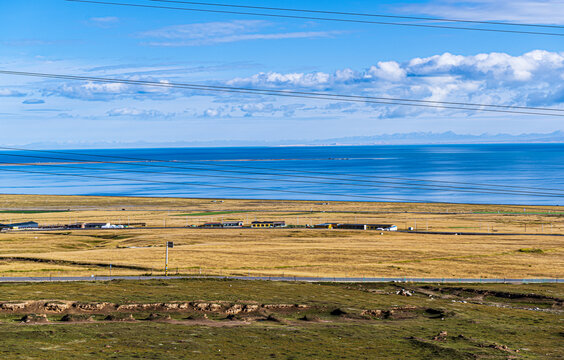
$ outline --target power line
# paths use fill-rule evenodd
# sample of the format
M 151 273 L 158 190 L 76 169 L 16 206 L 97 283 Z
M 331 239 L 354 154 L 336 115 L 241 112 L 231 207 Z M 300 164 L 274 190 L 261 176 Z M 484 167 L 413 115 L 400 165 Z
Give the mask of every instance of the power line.
M 221 165 L 217 164 L 194 161 L 151 159 L 113 155 L 89 154 L 64 151 L 44 150 L 29 149 L 9 147 L 0 147 L 0 149 L 18 151 L 40 153 L 47 153 L 83 156 L 98 158 L 121 159 L 129 161 L 154 162 L 162 162 L 176 164 L 189 164 L 194 165 L 225 168 L 223 167 L 260 170 L 262 171 L 291 172 L 295 174 L 280 174 L 249 172 L 220 169 L 216 170 L 204 169 L 208 171 L 265 175 L 304 178 L 326 179 L 335 180 L 334 176 L 358 176 L 354 174 L 348 174 L 328 172 L 323 172 L 277 168 L 271 168 L 224 164 Z M 468 185 L 472 186 L 489 187 L 490 189 L 484 189 L 468 187 L 452 187 L 454 188 L 488 190 L 497 190 L 492 188 L 500 188 L 502 191 L 504 188 L 545 191 L 554 191 L 563 192 L 564 189 L 543 188 L 505 185 L 487 184 L 460 182 L 436 180 L 429 180 L 397 177 L 370 175 L 370 178 L 377 178 L 394 180 L 445 184 Z M 140 166 L 194 170 L 193 168 L 152 164 L 134 164 Z M 383 181 L 379 181 L 360 179 L 336 179 L 339 180 L 369 183 L 379 183 Z M 294 173 L 307 174 L 314 174 L 329 175 L 333 177 L 325 177 L 297 175 Z M 421 186 L 442 188 L 451 186 L 441 185 L 427 185 L 421 184 Z M 0 154 L 1 155 L 31 157 L 26 155 Z M 82 159 L 77 159 L 74 161 L 85 161 Z M 65 158 L 52 158 L 62 160 Z M 196 168 L 198 171 L 202 168 Z M 133 165 L 131 162 L 127 164 Z
M 551 36 L 564 36 L 564 34 L 560 33 L 541 32 L 497 29 L 481 28 L 475 28 L 451 26 L 440 25 L 420 24 L 393 22 L 375 21 L 352 19 L 334 18 L 307 16 L 290 15 L 266 13 L 257 13 L 237 11 L 219 10 L 167 6 L 157 5 L 123 3 L 119 3 L 104 1 L 82 0 L 64 0 L 71 2 L 96 4 L 105 5 L 124 6 L 144 8 L 150 8 L 174 10 L 215 13 L 238 15 L 244 15 L 279 18 L 288 18 L 306 20 L 314 20 L 344 22 L 381 25 L 403 26 L 424 28 L 476 31 L 521 34 Z
M 148 174 L 169 175 L 179 175 L 193 177 L 207 177 L 265 181 L 276 181 L 297 183 L 337 185 L 368 187 L 373 188 L 394 188 L 399 189 L 443 191 L 470 193 L 490 194 L 519 195 L 539 197 L 564 197 L 564 193 L 559 194 L 524 191 L 504 190 L 472 188 L 466 188 L 447 186 L 412 184 L 399 183 L 401 186 L 380 185 L 389 183 L 398 184 L 398 183 L 384 181 L 370 181 L 370 183 L 377 183 L 377 185 L 372 185 L 365 183 L 349 183 L 335 182 L 333 181 L 352 181 L 349 179 L 342 179 L 321 177 L 303 176 L 292 176 L 309 179 L 320 179 L 331 180 L 334 182 L 313 181 L 302 180 L 253 178 L 236 176 L 215 175 L 163 172 L 157 172 L 115 169 L 105 169 L 77 166 L 72 166 L 48 163 L 19 163 L 11 164 L 3 162 L 2 164 L 30 166 L 46 166 L 88 170 L 142 173 Z M 207 169 L 200 169 L 157 165 L 116 162 L 101 162 L 98 164 L 106 164 L 104 163 L 146 167 L 159 167 L 172 168 L 177 170 L 182 169 L 211 171 Z M 5 156 L 48 159 L 53 160 L 78 161 L 84 160 L 53 157 L 45 157 L 33 155 L 9 154 L 0 154 L 0 155 Z M 282 174 L 256 173 L 243 172 L 224 170 L 210 170 L 217 172 L 232 172 L 256 175 L 262 175 L 282 177 L 288 177 L 288 175 Z
M 440 18 L 426 17 L 406 16 L 383 14 L 345 12 L 321 10 L 287 8 L 269 7 L 229 4 L 225 4 L 201 2 L 184 1 L 164 0 L 148 0 L 153 2 L 174 3 L 196 5 L 221 7 L 240 8 L 281 11 L 313 13 L 355 16 L 391 18 L 445 22 L 471 23 L 510 26 L 518 26 L 562 29 L 564 26 L 543 24 L 531 24 L 493 21 L 471 20 Z
M 233 186 L 217 185 L 188 182 L 180 182 L 164 181 L 137 179 L 91 175 L 60 173 L 40 171 L 36 171 L 9 169 L 0 168 L 0 171 L 35 174 L 74 177 L 124 181 L 128 181 L 155 184 L 180 185 L 189 185 L 206 187 L 245 190 L 274 192 L 298 194 L 305 194 L 309 195 L 354 198 L 373 200 L 398 201 L 408 203 L 422 203 L 445 204 L 458 204 L 453 202 L 448 203 L 441 201 L 436 201 L 413 199 L 382 197 L 355 195 L 350 194 L 346 195 L 331 193 L 325 193 L 301 191 L 251 187 Z M 322 200 L 318 198 L 317 200 Z
M 258 191 L 276 192 L 287 193 L 302 194 L 322 196 L 333 196 L 349 198 L 356 198 L 378 200 L 409 202 L 442 203 L 442 202 L 425 201 L 421 200 L 405 199 L 382 197 L 368 196 L 348 194 L 346 195 L 331 193 L 327 193 L 309 192 L 293 190 L 288 190 L 265 188 L 246 187 L 238 186 L 217 185 L 188 182 L 181 182 L 163 181 L 114 177 L 90 175 L 48 172 L 10 169 L 4 169 L 0 168 L 0 171 L 9 172 L 13 172 L 48 175 L 61 176 L 65 176 L 85 178 L 103 179 L 110 180 L 128 181 L 157 184 L 180 185 L 187 185 L 207 187 L 217 188 L 232 189 Z
M 115 82 L 122 81 L 137 85 L 145 85 L 166 86 L 171 85 L 190 88 L 193 87 L 198 89 L 202 88 L 234 90 L 278 93 L 283 94 L 294 94 L 318 96 L 322 96 L 343 97 L 355 99 L 366 99 L 388 101 L 399 101 L 430 104 L 440 104 L 497 108 L 506 109 L 516 109 L 564 112 L 564 109 L 503 105 L 472 103 L 425 100 L 396 98 L 336 94 L 326 93 L 306 92 L 283 90 L 260 89 L 233 87 L 205 85 L 186 83 L 155 82 L 139 80 L 119 79 L 102 78 L 94 77 L 53 74 L 11 71 L 0 71 L 0 73 L 11 75 L 33 76 L 51 78 L 58 78 L 76 80 L 98 81 L 105 82 Z
M 276 90 L 219 86 L 203 85 L 183 83 L 160 82 L 122 79 L 43 73 L 39 73 L 0 70 L 0 74 L 22 76 L 98 82 L 109 83 L 119 83 L 133 85 L 140 85 L 171 88 L 178 88 L 205 91 L 232 93 L 241 93 L 257 95 L 275 96 L 295 98 L 304 98 L 322 100 L 336 100 L 345 102 L 382 104 L 432 108 L 449 109 L 471 111 L 480 111 L 502 113 L 564 117 L 564 110 L 551 108 L 480 104 L 470 103 L 463 103 L 394 98 L 348 95 L 328 93 L 306 92 L 283 90 Z

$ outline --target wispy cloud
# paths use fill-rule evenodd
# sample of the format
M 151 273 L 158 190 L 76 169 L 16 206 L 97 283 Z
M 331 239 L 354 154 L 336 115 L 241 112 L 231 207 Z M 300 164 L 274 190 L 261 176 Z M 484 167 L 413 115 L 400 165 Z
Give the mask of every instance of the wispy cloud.
M 74 41 L 70 40 L 55 40 L 33 39 L 16 39 L 12 40 L 7 40 L 0 42 L 1 44 L 9 46 L 25 47 L 32 46 L 39 46 L 62 45 L 66 45 Z
M 161 112 L 161 111 L 151 109 L 151 110 L 140 109 L 127 107 L 122 108 L 116 108 L 111 110 L 107 112 L 107 115 L 113 117 L 125 117 L 148 118 L 167 118 L 172 116 L 175 114 Z
M 399 8 L 400 11 L 411 14 L 415 13 L 450 18 L 454 18 L 466 20 L 494 20 L 527 23 L 556 24 L 564 24 L 564 2 L 560 0 L 514 0 L 510 1 L 488 0 L 467 0 L 463 1 L 451 0 L 430 0 L 425 3 L 412 5 L 406 5 Z
M 113 26 L 119 23 L 119 18 L 114 16 L 107 16 L 105 17 L 93 17 L 89 19 L 91 24 L 92 24 L 99 27 L 106 28 Z
M 243 20 L 239 21 L 202 23 L 170 26 L 155 30 L 144 32 L 138 35 L 143 38 L 152 39 L 143 43 L 150 46 L 174 47 L 197 46 L 255 40 L 268 40 L 333 37 L 343 32 L 337 31 L 313 31 L 291 32 L 266 32 L 267 28 L 272 28 L 272 24 L 265 21 L 251 20 Z
M 30 105 L 43 104 L 45 103 L 45 101 L 41 99 L 27 99 L 22 102 L 22 104 Z

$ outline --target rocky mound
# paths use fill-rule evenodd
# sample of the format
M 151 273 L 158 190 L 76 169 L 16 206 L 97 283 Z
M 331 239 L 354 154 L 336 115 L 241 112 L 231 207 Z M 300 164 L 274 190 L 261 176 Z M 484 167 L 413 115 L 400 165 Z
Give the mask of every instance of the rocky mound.
M 20 320 L 23 323 L 45 323 L 50 322 L 45 314 L 30 314 L 22 317 Z

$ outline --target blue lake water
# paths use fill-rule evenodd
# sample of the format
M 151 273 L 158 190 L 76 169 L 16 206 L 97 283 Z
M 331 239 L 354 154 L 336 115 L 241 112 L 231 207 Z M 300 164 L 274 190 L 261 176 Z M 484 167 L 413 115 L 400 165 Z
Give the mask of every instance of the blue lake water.
M 195 148 L 84 150 L 67 150 L 47 152 L 0 151 L 0 193 L 13 194 L 107 195 L 270 199 L 385 201 L 416 201 L 478 203 L 564 205 L 564 144 L 488 144 L 482 145 L 345 146 L 303 147 Z

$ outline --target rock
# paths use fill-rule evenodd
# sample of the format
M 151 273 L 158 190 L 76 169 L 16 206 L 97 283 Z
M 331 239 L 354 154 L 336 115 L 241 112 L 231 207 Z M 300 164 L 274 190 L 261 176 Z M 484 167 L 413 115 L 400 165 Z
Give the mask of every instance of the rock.
M 264 303 L 263 308 L 270 309 L 276 309 L 280 310 L 284 309 L 288 309 L 296 307 L 300 308 L 300 305 L 288 304 L 265 304 Z
M 146 319 L 147 320 L 155 321 L 162 320 L 171 320 L 171 316 L 167 314 L 168 315 L 163 315 L 155 313 L 151 313 Z
M 133 314 L 129 314 L 121 316 L 119 314 L 117 315 L 109 315 L 103 320 L 110 321 L 131 321 L 135 320 L 132 315 Z
M 447 335 L 448 335 L 447 331 L 441 331 L 440 333 L 435 336 L 434 336 L 432 340 L 437 341 L 446 341 Z
M 0 305 L 0 309 L 4 310 L 13 311 L 22 310 L 29 304 L 26 302 L 22 302 L 20 303 L 1 303 Z
M 413 294 L 409 291 L 402 288 L 402 289 L 397 291 L 396 293 L 397 295 L 406 296 L 412 296 Z
M 203 303 L 193 303 L 191 304 L 196 310 L 205 311 L 217 312 L 222 311 L 223 307 L 221 304 L 213 303 L 207 303 L 201 302 Z
M 381 311 L 383 310 L 364 310 L 361 312 L 361 316 L 376 317 L 381 317 L 383 312 Z
M 185 303 L 179 303 L 178 305 L 178 309 L 184 310 L 189 308 L 189 303 L 183 302 Z
M 101 302 L 103 303 L 76 303 L 72 306 L 80 310 L 87 311 L 98 311 L 103 309 L 107 306 L 110 305 L 114 306 L 115 305 L 105 302 Z
M 211 305 L 210 303 L 210 311 L 214 312 L 221 311 L 223 307 L 221 306 L 223 305 L 217 304 L 212 303 Z
M 190 306 L 189 305 L 188 303 L 165 303 L 161 305 L 165 310 L 179 310 L 186 309 Z
M 260 305 L 245 305 L 244 310 L 244 312 L 248 313 L 258 311 L 260 307 L 258 306 Z
M 208 311 L 210 304 L 208 303 L 193 303 L 192 306 L 197 310 L 204 311 Z
M 21 322 L 24 323 L 45 323 L 50 322 L 45 314 L 29 314 L 21 318 Z
M 230 307 L 230 308 L 226 310 L 226 314 L 234 315 L 239 313 L 243 311 L 243 306 L 239 304 L 236 304 Z
M 303 317 L 299 318 L 299 320 L 311 322 L 317 322 L 321 320 L 316 316 L 312 315 L 304 315 Z
M 61 321 L 66 322 L 89 322 L 94 320 L 92 316 L 87 315 L 83 315 L 65 314 L 61 319 Z
M 47 312 L 48 311 L 59 313 L 64 311 L 68 309 L 69 307 L 69 305 L 64 303 L 54 302 L 49 302 L 44 304 L 44 308 Z
M 119 311 L 128 311 L 137 310 L 138 306 L 137 304 L 122 304 L 124 305 L 119 305 L 116 310 Z
M 347 313 L 347 312 L 339 308 L 337 308 L 330 312 L 331 315 L 335 316 L 339 316 L 346 315 Z

